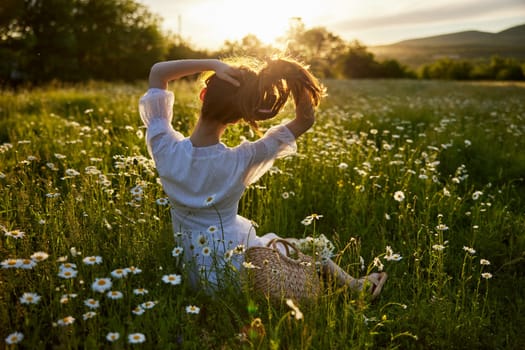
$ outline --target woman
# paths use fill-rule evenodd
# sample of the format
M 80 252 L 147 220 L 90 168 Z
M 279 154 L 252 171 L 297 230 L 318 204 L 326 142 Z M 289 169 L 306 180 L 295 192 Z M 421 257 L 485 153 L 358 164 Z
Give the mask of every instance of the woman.
M 259 237 L 249 220 L 237 214 L 239 201 L 246 187 L 259 179 L 272 165 L 275 159 L 292 154 L 296 151 L 296 139 L 313 126 L 315 120 L 314 109 L 319 103 L 324 94 L 324 88 L 319 82 L 304 66 L 293 60 L 279 59 L 268 61 L 260 68 L 229 64 L 215 59 L 191 59 L 160 62 L 152 66 L 149 77 L 149 90 L 139 101 L 140 115 L 147 129 L 146 140 L 149 152 L 155 162 L 162 185 L 172 204 L 171 213 L 176 240 L 181 246 L 193 286 L 203 281 L 208 288 L 216 289 L 231 266 L 240 269 L 243 254 L 232 254 L 251 246 L 262 246 L 278 236 L 272 232 Z M 200 94 L 202 106 L 200 115 L 192 134 L 188 138 L 172 128 L 174 93 L 168 90 L 168 82 L 201 72 L 211 72 Z M 291 94 L 295 103 L 295 120 L 271 128 L 256 142 L 244 142 L 235 147 L 229 148 L 220 141 L 227 126 L 243 120 L 257 129 L 257 121 L 273 118 L 283 107 Z M 348 275 L 329 260 L 322 270 L 336 276 L 342 284 L 347 284 L 356 289 L 362 288 L 365 279 L 357 280 Z M 372 282 L 372 295 L 378 295 L 386 279 L 386 274 L 372 274 L 365 278 Z

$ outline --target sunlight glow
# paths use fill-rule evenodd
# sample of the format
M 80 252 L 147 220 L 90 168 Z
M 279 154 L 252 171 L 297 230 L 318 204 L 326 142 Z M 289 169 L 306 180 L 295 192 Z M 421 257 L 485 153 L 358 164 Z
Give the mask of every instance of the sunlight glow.
M 205 30 L 209 30 L 210 41 L 221 38 L 228 38 L 228 40 L 239 40 L 249 34 L 253 34 L 264 43 L 269 44 L 285 34 L 292 18 L 300 17 L 306 26 L 312 25 L 315 21 L 315 17 L 321 9 L 321 1 L 294 1 L 272 0 L 253 2 L 242 0 L 229 0 L 221 3 L 212 1 L 200 2 L 187 9 L 186 16 L 191 17 L 200 17 L 201 21 L 207 25 Z
M 289 28 L 291 18 L 301 18 L 306 28 L 323 27 L 347 40 L 358 39 L 369 45 L 379 45 L 416 37 L 435 35 L 471 29 L 494 32 L 500 31 L 515 25 L 523 24 L 525 4 L 522 0 L 503 0 L 496 2 L 492 0 L 439 0 L 428 2 L 413 0 L 384 1 L 380 0 L 359 1 L 354 0 L 173 0 L 138 0 L 163 18 L 163 26 L 166 30 L 178 33 L 186 40 L 200 48 L 218 49 L 226 40 L 237 41 L 249 34 L 253 34 L 265 44 L 274 44 L 275 39 L 283 36 Z

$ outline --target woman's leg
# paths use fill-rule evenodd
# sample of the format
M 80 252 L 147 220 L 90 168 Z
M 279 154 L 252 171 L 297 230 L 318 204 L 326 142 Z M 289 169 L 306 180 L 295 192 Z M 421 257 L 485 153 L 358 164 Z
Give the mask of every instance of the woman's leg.
M 340 287 L 346 285 L 355 290 L 359 290 L 361 286 L 359 284 L 358 280 L 354 278 L 346 272 L 340 267 L 330 259 L 329 259 L 321 264 L 321 271 L 323 275 L 331 279 Z
M 322 264 L 322 274 L 327 276 L 328 278 L 332 278 L 337 285 L 341 287 L 346 285 L 351 289 L 355 291 L 361 291 L 365 286 L 365 282 L 370 282 L 370 292 L 374 298 L 379 295 L 387 278 L 387 274 L 384 272 L 378 273 L 374 273 L 359 279 L 354 278 L 346 272 L 330 259 L 329 259 Z

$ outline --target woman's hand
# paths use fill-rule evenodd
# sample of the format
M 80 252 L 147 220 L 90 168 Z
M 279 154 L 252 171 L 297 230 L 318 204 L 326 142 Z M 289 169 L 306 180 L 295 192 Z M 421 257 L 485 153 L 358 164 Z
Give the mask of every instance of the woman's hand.
M 302 89 L 300 93 L 294 95 L 294 100 L 296 107 L 296 118 L 307 120 L 314 120 L 315 116 L 314 115 L 314 108 L 313 104 L 312 99 L 309 93 L 306 89 Z
M 231 66 L 221 61 L 217 61 L 217 66 L 214 70 L 217 77 L 221 79 L 230 83 L 235 86 L 240 86 L 240 82 L 236 79 L 240 78 L 240 71 L 234 67 Z
M 305 132 L 312 127 L 315 121 L 315 112 L 313 102 L 309 92 L 305 89 L 302 89 L 293 95 L 295 104 L 296 105 L 295 112 L 296 116 L 294 120 L 291 121 L 286 124 L 287 128 L 292 132 L 296 139 Z

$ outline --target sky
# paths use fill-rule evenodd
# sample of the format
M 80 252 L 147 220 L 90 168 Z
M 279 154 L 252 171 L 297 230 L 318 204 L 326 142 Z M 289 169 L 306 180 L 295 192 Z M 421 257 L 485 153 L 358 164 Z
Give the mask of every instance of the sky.
M 525 24 L 525 0 L 436 0 L 432 1 L 408 0 L 257 0 L 136 0 L 163 18 L 163 29 L 180 35 L 194 47 L 213 50 L 220 48 L 226 40 L 239 40 L 249 34 L 254 34 L 265 43 L 272 43 L 286 32 L 293 18 L 300 17 L 306 28 L 323 27 L 347 41 L 358 40 L 366 46 L 372 46 L 390 44 L 403 40 L 470 30 L 478 30 L 488 32 L 498 32 L 516 25 Z

